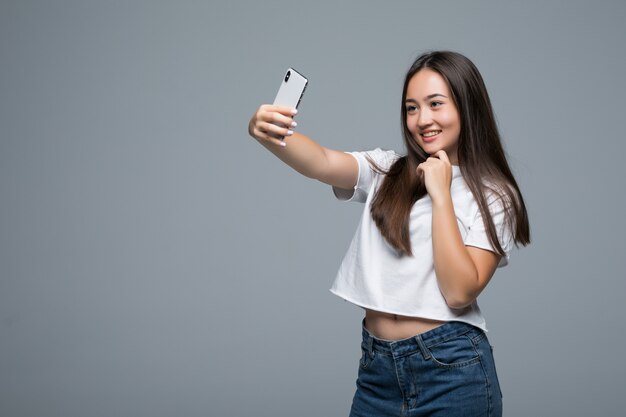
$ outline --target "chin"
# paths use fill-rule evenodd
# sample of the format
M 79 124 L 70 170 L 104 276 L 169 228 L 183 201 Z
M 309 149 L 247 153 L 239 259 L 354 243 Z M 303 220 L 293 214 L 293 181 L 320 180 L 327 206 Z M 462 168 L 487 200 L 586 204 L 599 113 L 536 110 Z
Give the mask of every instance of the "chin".
M 440 148 L 436 148 L 428 147 L 424 148 L 423 146 L 422 150 L 423 148 L 425 152 L 430 155 L 436 154 L 437 152 L 441 150 Z

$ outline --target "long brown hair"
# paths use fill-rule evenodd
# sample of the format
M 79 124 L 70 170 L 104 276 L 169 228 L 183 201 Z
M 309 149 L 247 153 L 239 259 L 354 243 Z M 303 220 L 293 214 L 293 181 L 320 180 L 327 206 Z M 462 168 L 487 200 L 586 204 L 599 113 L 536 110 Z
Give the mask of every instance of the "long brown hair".
M 530 243 L 530 233 L 527 212 L 522 195 L 507 162 L 490 101 L 483 79 L 475 65 L 467 58 L 459 53 L 447 51 L 434 51 L 419 56 L 407 72 L 404 83 L 401 106 L 401 123 L 407 155 L 400 158 L 385 172 L 374 164 L 374 169 L 386 175 L 372 202 L 371 215 L 381 233 L 391 246 L 404 255 L 412 255 L 409 228 L 410 211 L 415 202 L 427 194 L 425 186 L 416 173 L 417 166 L 429 157 L 412 136 L 407 125 L 406 95 L 410 79 L 421 69 L 428 68 L 440 74 L 449 86 L 453 101 L 459 111 L 461 128 L 458 143 L 458 160 L 461 173 L 478 204 L 491 243 L 499 255 L 506 255 L 498 239 L 492 216 L 488 208 L 487 193 L 492 191 L 504 207 L 506 224 L 512 232 L 515 245 L 526 245 Z

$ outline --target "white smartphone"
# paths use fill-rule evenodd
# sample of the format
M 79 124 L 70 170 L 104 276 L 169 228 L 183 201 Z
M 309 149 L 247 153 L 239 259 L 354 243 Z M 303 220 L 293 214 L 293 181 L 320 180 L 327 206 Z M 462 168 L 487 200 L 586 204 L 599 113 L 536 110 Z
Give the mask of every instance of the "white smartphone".
M 273 104 L 276 105 L 292 107 L 297 108 L 307 87 L 308 81 L 304 76 L 292 68 L 288 68 L 285 74 Z

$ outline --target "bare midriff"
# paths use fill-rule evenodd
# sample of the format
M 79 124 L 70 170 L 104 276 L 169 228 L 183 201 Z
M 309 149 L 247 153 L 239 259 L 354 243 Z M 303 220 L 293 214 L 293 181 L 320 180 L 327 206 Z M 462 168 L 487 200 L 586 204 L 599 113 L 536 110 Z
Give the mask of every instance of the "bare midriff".
M 390 340 L 399 340 L 408 338 L 429 331 L 447 322 L 415 317 L 410 317 L 386 313 L 378 311 L 366 309 L 365 324 L 366 329 L 374 336 L 381 339 Z

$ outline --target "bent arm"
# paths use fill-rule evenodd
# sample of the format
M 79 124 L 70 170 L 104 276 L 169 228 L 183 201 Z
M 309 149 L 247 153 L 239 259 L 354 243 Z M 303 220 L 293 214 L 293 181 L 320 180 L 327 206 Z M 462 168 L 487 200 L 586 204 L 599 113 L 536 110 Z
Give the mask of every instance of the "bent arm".
M 466 246 L 461 235 L 457 221 L 451 193 L 452 169 L 449 159 L 445 150 L 441 150 L 417 166 L 417 173 L 423 177 L 428 192 L 432 202 L 432 238 L 434 267 L 437 280 L 441 292 L 450 308 L 459 309 L 470 306 L 488 283 L 494 273 L 501 256 L 493 252 L 475 247 Z
M 451 198 L 446 198 L 433 204 L 432 229 L 433 252 L 435 271 L 440 289 L 448 305 L 452 308 L 458 309 L 463 308 L 471 304 L 486 286 L 494 273 L 501 256 L 493 252 L 475 247 L 465 246 L 459 230 Z

